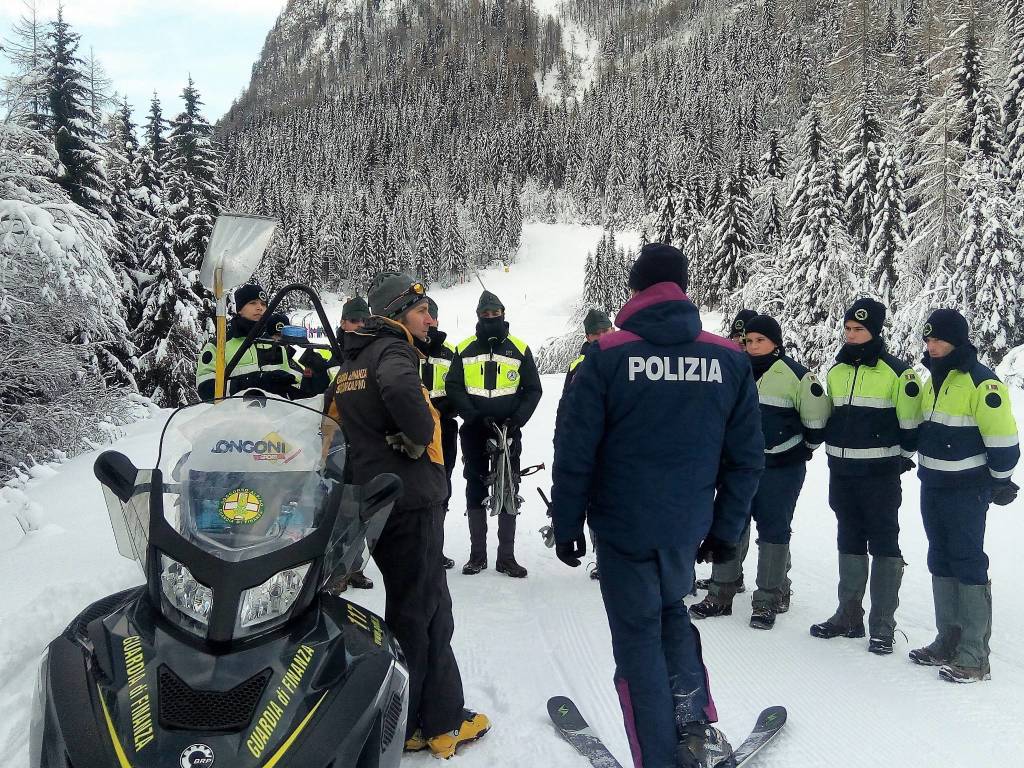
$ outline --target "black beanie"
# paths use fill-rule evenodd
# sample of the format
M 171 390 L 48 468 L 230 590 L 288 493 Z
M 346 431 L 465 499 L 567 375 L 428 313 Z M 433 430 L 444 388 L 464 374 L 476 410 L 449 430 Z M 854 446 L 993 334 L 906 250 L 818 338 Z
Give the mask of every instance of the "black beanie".
M 924 326 L 922 335 L 926 339 L 930 337 L 947 342 L 955 347 L 961 347 L 969 344 L 969 328 L 966 320 L 958 311 L 951 309 L 937 309 L 930 314 Z
M 778 322 L 773 318 L 767 315 L 756 315 L 745 322 L 745 334 L 758 333 L 766 337 L 774 343 L 780 350 L 784 348 L 781 328 Z
M 685 254 L 673 246 L 661 243 L 649 243 L 644 245 L 629 274 L 628 287 L 636 291 L 641 291 L 659 282 L 671 282 L 677 284 L 685 292 L 688 286 L 688 263 Z
M 844 315 L 844 323 L 850 321 L 858 323 L 866 328 L 874 338 L 880 337 L 885 321 L 887 311 L 885 306 L 876 300 L 869 298 L 861 298 L 854 302 Z
M 585 334 L 590 335 L 602 330 L 609 329 L 612 327 L 612 323 L 608 316 L 604 311 L 597 309 L 590 309 L 584 320 L 584 328 Z
M 746 329 L 747 322 L 758 315 L 755 311 L 747 309 L 741 309 L 736 316 L 731 325 L 729 331 L 730 337 L 744 334 Z
M 266 292 L 260 285 L 249 283 L 239 286 L 234 293 L 234 303 L 236 312 L 246 305 L 249 301 L 259 300 L 265 303 L 269 302 L 268 296 Z
M 347 300 L 343 306 L 341 317 L 342 321 L 352 321 L 365 320 L 370 317 L 370 312 L 367 303 L 360 297 L 357 296 Z
M 505 312 L 505 307 L 497 296 L 489 291 L 484 290 L 480 296 L 476 310 L 477 316 L 481 315 L 485 311 L 498 311 Z

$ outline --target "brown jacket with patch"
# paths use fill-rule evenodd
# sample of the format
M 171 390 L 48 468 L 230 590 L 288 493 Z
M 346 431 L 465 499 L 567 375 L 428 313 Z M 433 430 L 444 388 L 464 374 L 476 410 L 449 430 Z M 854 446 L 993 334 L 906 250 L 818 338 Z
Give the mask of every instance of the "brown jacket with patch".
M 430 402 L 429 393 L 422 385 L 419 372 L 421 354 L 414 348 L 412 336 L 402 324 L 374 315 L 358 332 L 345 335 L 343 363 L 327 394 L 328 414 L 340 422 L 348 445 L 347 462 L 351 483 L 365 484 L 381 473 L 394 473 L 403 480 L 403 492 L 395 509 L 416 509 L 442 503 L 448 494 L 442 453 L 439 415 Z M 415 459 L 391 446 L 386 438 L 403 433 L 408 442 L 426 449 Z

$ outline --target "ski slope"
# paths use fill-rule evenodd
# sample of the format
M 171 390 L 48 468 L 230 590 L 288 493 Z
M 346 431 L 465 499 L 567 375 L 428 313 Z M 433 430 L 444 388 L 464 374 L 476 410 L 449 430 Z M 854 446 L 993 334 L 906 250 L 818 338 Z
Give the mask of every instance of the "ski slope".
M 938 680 L 935 669 L 916 667 L 906 657 L 907 650 L 932 640 L 932 604 L 916 479 L 905 475 L 902 543 L 908 564 L 897 619 L 908 640 L 897 634 L 897 653 L 887 658 L 870 655 L 863 640 L 819 640 L 808 636 L 808 626 L 829 616 L 835 607 L 835 519 L 827 504 L 827 469 L 821 452 L 812 461 L 793 527 L 793 606 L 770 633 L 748 628 L 750 592 L 736 597 L 733 616 L 698 623 L 722 728 L 738 744 L 764 706 L 783 703 L 790 711 L 787 729 L 756 758 L 762 768 L 857 768 L 884 764 L 910 768 L 974 768 L 1012 764 L 1024 753 L 1020 703 L 1024 684 L 1024 624 L 1017 587 L 1022 577 L 1018 546 L 1024 532 L 1024 502 L 990 509 L 987 539 L 994 593 L 993 680 L 961 688 Z M 536 532 L 547 520 L 535 488 L 550 486 L 549 472 L 525 478 L 516 557 L 531 571 L 526 581 L 513 580 L 492 570 L 496 533 L 490 532 L 491 569 L 471 578 L 459 571 L 468 554 L 468 536 L 461 503 L 463 484 L 457 473 L 455 495 L 446 527 L 446 551 L 459 565 L 448 575 L 456 617 L 455 647 L 465 684 L 467 705 L 489 714 L 495 726 L 483 741 L 464 747 L 455 760 L 460 768 L 585 768 L 586 762 L 555 735 L 546 718 L 545 701 L 553 694 L 571 695 L 623 765 L 631 765 L 614 688 L 610 640 L 598 588 L 583 568 L 570 569 L 558 561 Z M 118 557 L 89 454 L 39 472 L 23 489 L 24 498 L 0 491 L 0 504 L 34 503 L 42 526 L 13 545 L 0 540 L 0 713 L 0 766 L 25 767 L 30 702 L 41 648 L 88 602 L 142 580 L 135 564 Z M 536 348 L 548 337 L 562 333 L 581 287 L 583 258 L 601 236 L 597 227 L 527 225 L 520 257 L 508 270 L 488 269 L 480 277 L 506 304 L 513 332 Z M 550 462 L 552 430 L 562 376 L 547 376 L 545 397 L 525 432 L 524 463 Z M 474 282 L 436 293 L 442 326 L 456 343 L 472 331 L 479 285 Z M 151 466 L 165 412 L 129 428 L 115 446 L 139 464 Z M 366 572 L 379 583 L 373 591 L 346 594 L 382 614 L 385 595 L 372 565 Z M 411 766 L 436 766 L 429 754 L 414 754 L 402 761 Z M 756 547 L 746 562 L 747 585 L 754 583 Z M 1024 422 L 1024 392 L 1014 392 L 1018 419 Z M 329 312 L 336 319 L 340 305 L 334 301 Z

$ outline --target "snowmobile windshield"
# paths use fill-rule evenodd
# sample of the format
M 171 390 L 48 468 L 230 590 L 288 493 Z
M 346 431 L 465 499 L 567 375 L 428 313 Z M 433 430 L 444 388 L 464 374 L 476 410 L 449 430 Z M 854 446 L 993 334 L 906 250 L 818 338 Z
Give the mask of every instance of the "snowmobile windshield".
M 226 399 L 215 404 L 195 406 L 178 411 L 169 422 L 162 438 L 160 467 L 164 474 L 164 517 L 179 534 L 212 555 L 231 563 L 260 557 L 298 542 L 322 527 L 335 523 L 327 504 L 332 492 L 342 481 L 344 450 L 341 444 L 331 447 L 338 425 L 315 411 L 284 400 L 262 395 Z

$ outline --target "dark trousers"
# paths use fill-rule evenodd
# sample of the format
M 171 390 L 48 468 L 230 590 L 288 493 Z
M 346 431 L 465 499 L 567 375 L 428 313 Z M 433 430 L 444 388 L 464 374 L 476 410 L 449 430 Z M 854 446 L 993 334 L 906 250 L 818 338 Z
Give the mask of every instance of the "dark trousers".
M 430 738 L 460 727 L 463 719 L 464 698 L 461 677 L 451 644 L 454 627 L 452 604 L 441 559 L 441 508 L 439 504 L 427 508 L 393 511 L 373 551 L 373 557 L 381 573 L 386 591 L 385 621 L 400 643 L 409 669 L 409 712 L 406 739 L 421 727 L 424 736 Z
M 626 554 L 614 548 L 604 537 L 597 540 L 597 557 L 601 574 L 600 585 L 609 623 L 616 666 L 615 681 L 635 767 L 642 768 L 674 768 L 676 749 L 680 739 L 679 728 L 690 721 L 716 722 L 717 714 L 710 693 L 697 630 L 692 625 L 683 599 L 692 587 L 696 545 Z
M 903 557 L 898 542 L 899 531 L 898 514 L 902 499 L 900 475 L 894 473 L 872 476 L 848 476 L 838 475 L 833 472 L 830 477 L 829 502 L 837 517 L 838 523 L 837 545 L 840 554 L 865 555 L 869 553 L 875 557 Z
M 988 507 L 991 501 L 991 490 L 986 487 L 930 487 L 921 485 L 921 507 L 924 525 L 929 545 L 927 558 L 929 570 L 933 576 L 953 578 L 966 585 L 984 585 L 988 583 L 988 558 L 983 549 Z
M 475 422 L 461 426 L 460 432 L 466 487 L 467 514 L 471 541 L 470 560 L 481 561 L 486 560 L 488 522 L 484 504 L 489 492 L 486 479 L 490 471 L 490 455 L 487 451 L 487 440 L 496 437 L 496 433 L 481 422 Z M 516 516 L 502 512 L 498 516 L 498 560 L 513 558 L 516 523 Z M 509 450 L 513 472 L 518 476 L 522 448 L 521 430 L 508 430 L 511 443 Z
M 757 526 L 757 538 L 759 543 L 788 544 L 791 538 L 791 525 L 795 509 L 806 475 L 806 463 L 802 461 L 793 464 L 766 468 L 760 479 L 758 489 L 751 506 L 752 517 Z
M 453 419 L 441 419 L 442 439 L 442 447 L 447 483 L 447 495 L 443 506 L 444 512 L 448 511 L 452 490 L 451 480 L 457 461 L 458 439 L 458 423 Z

